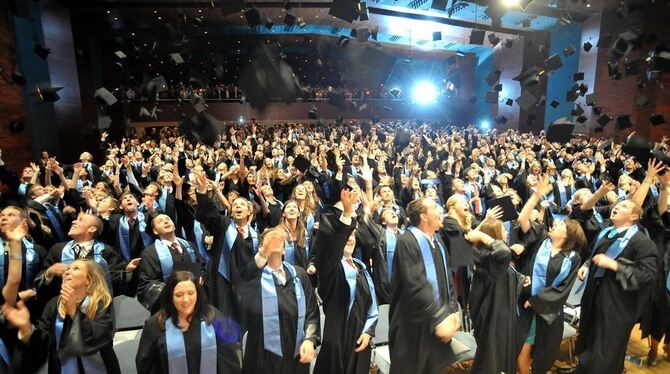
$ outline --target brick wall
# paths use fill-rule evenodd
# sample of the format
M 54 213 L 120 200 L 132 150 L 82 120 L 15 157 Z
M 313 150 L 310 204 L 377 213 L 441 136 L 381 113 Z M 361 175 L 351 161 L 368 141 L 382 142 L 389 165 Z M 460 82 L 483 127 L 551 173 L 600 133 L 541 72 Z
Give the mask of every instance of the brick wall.
M 15 57 L 14 39 L 11 26 L 11 19 L 6 6 L 0 6 L 0 67 L 3 71 L 0 81 L 0 148 L 2 152 L 3 159 L 11 170 L 17 171 L 31 161 L 30 127 L 28 120 L 21 86 L 11 84 L 11 78 L 15 64 Z M 8 127 L 13 120 L 20 120 L 24 122 L 25 128 L 21 134 L 10 134 Z M 10 80 L 8 82 L 3 78 Z

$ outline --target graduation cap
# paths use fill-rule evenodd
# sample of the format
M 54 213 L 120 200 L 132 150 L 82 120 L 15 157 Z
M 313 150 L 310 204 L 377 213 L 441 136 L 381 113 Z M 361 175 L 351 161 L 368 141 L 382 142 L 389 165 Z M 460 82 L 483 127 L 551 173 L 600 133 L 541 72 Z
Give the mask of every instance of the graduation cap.
M 618 62 L 614 62 L 610 61 L 607 64 L 608 70 L 608 74 L 612 79 L 617 80 L 621 78 L 621 75 L 619 71 L 619 66 Z
M 518 214 L 512 202 L 511 196 L 504 196 L 502 197 L 488 200 L 486 206 L 488 211 L 489 210 L 499 206 L 502 210 L 503 215 L 501 219 L 504 222 L 512 221 L 518 219 Z
M 504 46 L 507 48 L 512 48 L 513 44 L 513 39 L 509 38 L 507 38 L 504 43 Z
M 633 127 L 633 124 L 631 120 L 631 116 L 628 114 L 624 115 L 619 115 L 616 120 L 617 128 L 622 130 L 624 129 Z
M 575 87 L 573 87 L 573 88 L 567 91 L 566 94 L 566 102 L 572 102 L 576 101 L 577 97 L 579 96 L 577 92 Z
M 636 100 L 636 104 L 637 106 L 642 107 L 648 104 L 649 104 L 650 100 L 649 100 L 648 96 L 642 95 Z
M 11 121 L 8 126 L 10 134 L 14 135 L 19 133 L 23 131 L 25 127 L 25 125 L 23 121 L 17 119 Z
M 507 98 L 505 102 L 506 105 L 509 106 L 513 106 L 513 102 L 514 102 L 511 98 Z
M 351 23 L 359 17 L 358 4 L 358 0 L 333 0 L 333 1 L 328 14 L 334 17 L 345 21 Z
M 40 102 L 56 102 L 61 98 L 57 92 L 61 90 L 63 87 L 39 86 L 37 86 L 33 94 Z
M 639 74 L 640 70 L 640 64 L 641 60 L 640 59 L 636 59 L 631 61 L 627 61 L 624 65 L 624 71 L 626 75 L 626 76 L 635 75 Z
M 570 123 L 567 118 L 564 117 L 553 122 L 548 127 L 546 135 L 548 141 L 552 142 L 557 142 L 562 144 L 570 142 L 575 125 L 574 123 Z
M 448 0 L 432 0 L 431 7 L 429 8 L 437 10 L 445 11 L 448 3 Z
M 524 90 L 521 95 L 516 100 L 517 103 L 522 110 L 527 110 L 537 102 L 538 98 L 534 95 L 528 90 Z
M 499 92 L 497 91 L 493 91 L 491 92 L 487 92 L 485 102 L 491 104 L 499 103 L 498 102 L 498 98 Z
M 581 115 L 577 117 L 576 121 L 581 124 L 582 124 L 588 120 L 587 116 Z
M 588 85 L 584 83 L 581 83 L 577 88 L 580 94 L 580 96 L 584 96 L 588 91 Z
M 205 111 L 207 107 L 204 97 L 201 96 L 194 93 L 190 96 L 189 100 L 190 102 L 193 106 L 196 112 L 200 113 L 201 112 Z
M 622 152 L 631 156 L 635 158 L 641 165 L 646 165 L 651 156 L 650 152 L 653 146 L 648 142 L 646 138 L 638 135 L 634 135 L 627 139 L 629 140 L 622 146 Z
M 503 87 L 502 83 L 499 83 L 494 86 L 493 90 L 497 92 L 501 92 L 503 88 Z
M 554 98 L 550 104 L 551 107 L 553 108 L 557 108 L 560 104 L 560 102 L 555 99 Z
M 109 91 L 104 87 L 102 87 L 95 91 L 94 96 L 94 98 L 108 106 L 112 106 L 113 105 L 118 101 L 116 97 Z
M 540 68 L 537 66 L 533 66 L 523 70 L 520 74 L 512 79 L 520 82 L 521 87 L 530 87 L 539 84 L 540 80 Z
M 25 85 L 26 83 L 26 79 L 25 77 L 18 66 L 16 66 L 14 71 L 12 74 L 12 82 L 21 86 Z
M 245 0 L 227 0 L 220 2 L 221 6 L 221 10 L 224 17 L 230 15 L 243 11 L 246 7 Z
M 658 126 L 663 124 L 666 123 L 666 122 L 663 115 L 654 113 L 654 114 L 651 115 L 649 119 L 652 126 Z
M 604 132 L 604 128 L 602 127 L 596 127 L 594 130 L 594 132 L 599 132 L 597 133 Z
M 587 105 L 588 106 L 594 106 L 597 100 L 597 95 L 594 93 L 591 94 L 587 94 L 585 97 L 585 101 Z
M 474 45 L 483 45 L 486 32 L 483 30 L 477 30 L 473 29 L 471 32 L 470 38 L 469 40 L 469 44 Z
M 584 112 L 583 108 L 578 104 L 576 104 L 574 108 L 571 112 L 571 115 L 576 116 L 580 116 L 585 113 Z M 584 122 L 579 122 L 582 123 Z
M 597 122 L 603 127 L 607 125 L 612 119 L 613 118 L 608 115 L 604 114 L 597 119 Z
M 546 71 L 551 72 L 556 70 L 563 66 L 561 59 L 559 54 L 554 54 L 548 58 L 543 62 Z
M 114 53 L 116 57 L 123 60 L 123 59 L 127 58 L 126 54 L 122 51 L 118 50 L 119 51 L 115 51 Z
M 308 118 L 311 119 L 317 119 L 318 113 L 318 109 L 316 106 L 312 106 L 312 107 L 308 113 Z
M 492 46 L 496 46 L 501 40 L 502 39 L 495 34 L 496 33 L 492 33 L 488 35 L 488 40 L 491 44 Z
M 302 173 L 304 173 L 308 170 L 311 165 L 310 161 L 301 155 L 298 155 L 294 160 L 294 164 L 298 170 Z
M 571 45 L 570 45 L 564 49 L 563 52 L 563 53 L 565 57 L 569 57 L 573 55 L 575 51 L 574 47 Z
M 497 117 L 494 120 L 496 123 L 501 125 L 507 123 L 508 121 L 507 117 L 501 115 Z
M 624 56 L 633 50 L 635 44 L 638 39 L 638 35 L 634 32 L 629 30 L 619 34 L 617 39 L 613 44 L 609 51 L 611 55 L 618 56 Z
M 654 159 L 658 161 L 660 161 L 666 166 L 670 166 L 670 157 L 665 154 L 662 150 L 658 149 L 652 149 L 650 153 L 652 159 Z M 664 175 L 666 171 L 662 170 L 659 174 L 660 175 Z
M 501 71 L 499 70 L 495 70 L 493 71 L 487 75 L 486 79 L 487 83 L 491 86 L 495 84 L 500 78 L 501 74 Z
M 397 88 L 394 88 L 390 90 L 389 93 L 393 98 L 397 99 L 399 96 L 401 92 L 401 90 Z
M 602 109 L 603 108 L 594 106 L 593 108 L 592 106 L 592 112 L 597 115 L 600 115 L 602 113 Z
M 436 31 L 432 33 L 432 39 L 433 41 L 437 41 L 442 40 L 442 33 L 440 31 Z
M 592 48 L 593 46 L 590 42 L 586 42 L 583 44 L 583 48 L 585 52 L 589 52 Z
M 573 81 L 578 82 L 576 81 L 580 81 L 584 79 L 584 73 L 582 72 L 578 72 L 573 75 Z
M 182 122 L 180 128 L 187 137 L 195 142 L 199 142 L 211 146 L 218 140 L 220 132 L 222 128 L 221 123 L 212 116 L 205 112 L 200 112 Z
M 294 26 L 294 25 L 296 21 L 296 17 L 290 13 L 288 12 L 286 12 L 284 16 L 283 23 L 287 26 Z
M 38 43 L 36 43 L 33 49 L 34 53 L 38 55 L 41 59 L 46 59 L 48 56 L 52 51 L 50 48 L 45 48 L 42 44 Z
M 184 63 L 184 60 L 182 56 L 178 53 L 171 53 L 170 55 L 170 59 L 177 65 Z
M 157 93 L 163 92 L 168 90 L 167 84 L 165 78 L 161 75 L 153 78 L 149 80 L 141 87 L 140 92 L 141 96 L 151 100 L 155 99 Z

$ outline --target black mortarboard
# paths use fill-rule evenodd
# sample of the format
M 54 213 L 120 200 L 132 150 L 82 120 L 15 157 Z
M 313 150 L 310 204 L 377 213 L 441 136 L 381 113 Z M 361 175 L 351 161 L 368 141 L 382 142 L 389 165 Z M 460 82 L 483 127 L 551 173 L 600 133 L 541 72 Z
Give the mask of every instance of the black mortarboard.
M 511 48 L 513 45 L 514 40 L 510 38 L 507 38 L 505 41 L 504 46 L 507 48 Z
M 612 119 L 613 118 L 608 115 L 604 114 L 597 119 L 597 122 L 603 127 L 607 125 Z
M 590 42 L 585 42 L 583 46 L 583 48 L 585 52 L 589 52 L 593 46 Z
M 329 104 L 335 106 L 340 107 L 344 106 L 345 100 L 344 96 L 333 92 L 332 92 L 327 95 Z
M 608 70 L 608 74 L 612 79 L 617 80 L 621 78 L 621 75 L 619 71 L 619 66 L 618 62 L 614 62 L 610 61 L 607 64 Z
M 140 91 L 140 95 L 150 100 L 154 100 L 156 98 L 156 94 L 162 92 L 167 91 L 168 87 L 165 79 L 161 74 L 149 80 L 141 87 Z
M 496 84 L 493 89 L 494 91 L 501 92 L 503 88 L 503 84 L 501 83 L 497 84 Z
M 540 68 L 537 66 L 533 66 L 523 70 L 520 74 L 512 79 L 520 82 L 521 87 L 528 87 L 536 85 L 540 82 L 540 76 L 539 78 Z
M 312 107 L 308 113 L 308 118 L 311 119 L 317 119 L 318 115 L 318 109 L 316 106 L 312 106 Z
M 518 214 L 512 202 L 511 196 L 504 196 L 499 198 L 488 200 L 486 205 L 488 210 L 498 206 L 501 207 L 503 215 L 500 221 L 506 222 L 515 220 L 518 218 Z
M 581 116 L 584 112 L 583 108 L 578 104 L 577 103 L 571 112 L 571 115 L 576 116 Z
M 289 27 L 294 25 L 296 21 L 296 17 L 290 13 L 288 12 L 286 12 L 283 19 L 283 23 L 287 26 L 289 26 Z
M 570 141 L 575 124 L 567 122 L 567 119 L 563 118 L 555 121 L 551 124 L 548 127 L 546 135 L 548 141 L 553 142 L 557 142 L 562 144 Z
M 649 96 L 641 95 L 636 101 L 636 105 L 641 107 L 647 105 L 650 101 L 648 97 Z
M 494 119 L 494 121 L 498 124 L 504 124 L 508 122 L 508 118 L 502 115 L 499 116 Z
M 660 161 L 666 166 L 670 166 L 670 157 L 665 154 L 661 149 L 652 149 L 650 153 L 652 159 L 654 159 L 658 161 Z M 666 171 L 662 170 L 659 174 L 660 175 L 664 175 Z
M 248 25 L 251 27 L 259 26 L 261 23 L 261 17 L 259 11 L 254 7 L 247 9 L 244 12 L 244 16 Z
M 651 156 L 650 152 L 652 147 L 646 138 L 638 135 L 632 135 L 628 140 L 622 147 L 622 152 L 623 152 L 633 157 L 642 165 L 646 165 L 648 161 Z
M 624 65 L 624 71 L 626 75 L 626 76 L 635 75 L 639 74 L 640 70 L 640 66 L 641 60 L 639 59 L 634 59 L 634 60 L 626 62 Z
M 351 23 L 359 17 L 358 8 L 358 1 L 354 0 L 333 0 L 333 1 L 328 14 L 345 21 Z
M 469 44 L 474 45 L 483 45 L 484 40 L 485 36 L 485 31 L 483 30 L 477 30 L 473 29 L 471 32 L 470 38 L 469 40 Z
M 200 113 L 206 110 L 207 106 L 205 99 L 201 96 L 194 93 L 193 92 L 190 96 L 189 100 L 190 102 L 193 106 L 196 112 Z
M 38 43 L 36 43 L 33 50 L 40 58 L 45 59 L 49 56 L 48 55 L 53 51 L 49 48 L 45 48 L 42 44 Z
M 577 89 L 579 92 L 580 96 L 584 96 L 588 91 L 588 85 L 585 83 L 581 83 L 577 88 Z
M 9 126 L 9 130 L 10 134 L 17 134 L 23 131 L 25 127 L 25 125 L 24 121 L 20 120 L 16 119 L 18 120 L 14 120 L 10 121 Z
M 499 70 L 495 70 L 493 71 L 487 75 L 486 80 L 486 81 L 489 85 L 490 86 L 494 85 L 500 78 L 501 74 L 501 71 Z
M 496 46 L 500 41 L 502 39 L 495 34 L 495 33 L 492 33 L 488 35 L 488 40 L 492 46 Z
M 555 54 L 547 58 L 544 62 L 544 66 L 546 71 L 551 72 L 556 70 L 563 66 L 561 59 L 559 54 Z
M 631 120 L 631 116 L 627 114 L 625 115 L 620 115 L 618 116 L 616 121 L 617 125 L 617 128 L 622 130 L 624 129 L 633 127 L 633 124 Z
M 587 105 L 588 106 L 594 106 L 597 100 L 597 95 L 594 93 L 591 94 L 587 94 L 585 97 L 585 101 Z
M 584 79 L 584 73 L 582 72 L 578 72 L 573 75 L 573 80 L 576 82 Z
M 445 11 L 448 4 L 449 0 L 432 0 L 431 7 L 431 9 Z
M 221 6 L 221 10 L 224 17 L 244 10 L 246 6 L 244 0 L 226 0 L 220 2 Z
M 96 90 L 94 94 L 94 98 L 108 106 L 114 105 L 118 100 L 117 99 L 113 94 L 104 87 L 100 88 L 101 89 Z
M 579 96 L 574 87 L 573 88 L 567 91 L 566 94 L 566 102 L 572 102 L 576 101 L 577 97 Z
M 493 91 L 491 92 L 487 92 L 485 101 L 486 103 L 493 104 L 498 103 L 498 96 L 499 92 L 497 91 Z
M 557 108 L 560 104 L 560 102 L 555 99 L 553 99 L 550 104 L 551 107 L 553 108 Z
M 651 115 L 649 119 L 652 126 L 657 126 L 666 123 L 663 115 L 654 113 L 654 114 Z
M 201 112 L 185 120 L 181 124 L 181 129 L 186 136 L 193 141 L 202 143 L 212 147 L 218 139 L 222 127 L 217 119 L 205 112 Z
M 593 107 L 592 108 L 592 113 L 597 114 L 595 115 L 600 115 L 602 112 L 602 108 L 600 107 L 595 106 Z
M 527 110 L 537 102 L 537 97 L 534 95 L 528 90 L 524 90 L 521 95 L 516 100 L 517 103 L 522 110 Z
M 397 88 L 394 88 L 389 91 L 389 95 L 393 96 L 392 97 L 397 99 L 399 96 L 401 92 L 401 90 Z
M 563 53 L 565 57 L 569 57 L 573 55 L 575 51 L 574 47 L 571 45 L 570 45 L 564 49 L 563 52 Z
M 442 33 L 440 31 L 436 31 L 432 33 L 432 39 L 433 41 L 437 41 L 442 40 Z
M 57 92 L 63 88 L 63 87 L 38 86 L 37 86 L 33 94 L 41 102 L 56 102 L 61 98 Z
M 604 128 L 602 127 L 596 127 L 594 130 L 594 132 L 603 132 L 604 130 Z
M 301 155 L 298 155 L 294 160 L 294 164 L 297 169 L 301 172 L 303 173 L 309 169 L 310 165 L 310 161 Z
M 581 124 L 582 124 L 588 120 L 587 116 L 581 115 L 577 117 L 576 121 Z
M 170 58 L 176 66 L 177 65 L 184 63 L 184 60 L 182 56 L 178 53 L 172 53 L 170 54 Z
M 508 98 L 505 103 L 506 103 L 507 106 L 512 106 L 514 101 L 510 98 Z

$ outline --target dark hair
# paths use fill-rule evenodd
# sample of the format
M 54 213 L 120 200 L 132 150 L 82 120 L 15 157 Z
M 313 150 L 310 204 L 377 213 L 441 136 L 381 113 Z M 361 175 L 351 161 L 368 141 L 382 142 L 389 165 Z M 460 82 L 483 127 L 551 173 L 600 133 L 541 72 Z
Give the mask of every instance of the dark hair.
M 301 248 L 305 248 L 307 244 L 305 240 L 306 232 L 306 227 L 305 220 L 300 213 L 297 219 L 296 232 L 297 238 L 292 238 L 297 245 L 297 246 Z M 285 202 L 283 206 L 281 211 L 282 215 L 285 211 L 289 203 L 295 203 L 298 207 L 299 211 L 299 205 L 297 201 L 292 199 Z M 282 216 L 282 220 L 280 226 L 285 230 L 287 229 L 282 225 L 285 221 L 284 217 Z
M 421 220 L 420 215 L 426 212 L 425 201 L 430 198 L 423 197 L 423 198 L 416 199 L 409 203 L 406 210 L 407 215 L 411 225 L 416 227 L 420 224 Z
M 563 245 L 563 249 L 579 252 L 587 246 L 587 240 L 584 232 L 581 225 L 577 220 L 571 219 L 565 219 L 566 231 L 566 237 L 565 241 Z
M 197 299 L 194 309 L 192 321 L 197 321 L 204 320 L 210 325 L 215 317 L 214 309 L 208 304 L 204 288 L 200 284 L 194 274 L 188 271 L 174 271 L 167 279 L 162 294 L 162 302 L 160 311 L 158 313 L 158 322 L 161 329 L 165 329 L 165 321 L 171 318 L 176 326 L 178 322 L 178 314 L 173 302 L 173 294 L 177 284 L 184 281 L 191 281 L 195 286 L 197 294 Z

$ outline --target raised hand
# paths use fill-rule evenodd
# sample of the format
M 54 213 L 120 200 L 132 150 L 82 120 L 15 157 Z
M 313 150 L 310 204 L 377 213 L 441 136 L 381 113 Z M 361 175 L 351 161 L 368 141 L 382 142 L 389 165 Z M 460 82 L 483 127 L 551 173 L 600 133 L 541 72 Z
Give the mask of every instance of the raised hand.
M 28 232 L 28 224 L 26 220 L 22 220 L 18 225 L 4 232 L 5 237 L 8 242 L 17 242 L 15 243 L 21 242 Z
M 207 189 L 207 178 L 204 172 L 201 172 L 196 174 L 195 179 L 195 183 L 197 190 L 197 192 L 202 194 L 206 193 Z
M 310 361 L 317 357 L 314 349 L 314 345 L 311 341 L 307 340 L 303 341 L 300 347 L 300 363 L 305 364 L 309 363 Z
M 340 195 L 340 201 L 342 202 L 344 215 L 350 217 L 353 213 L 353 206 L 357 198 L 355 193 L 351 190 L 343 189 Z
M 503 216 L 503 210 L 501 206 L 496 206 L 492 208 L 487 210 L 485 220 L 488 221 L 500 220 Z
M 30 334 L 31 323 L 30 318 L 30 314 L 28 310 L 23 301 L 19 301 L 16 305 L 16 307 L 12 307 L 7 304 L 3 305 L 2 310 L 5 320 L 11 325 L 19 329 L 21 333 L 22 337 L 27 338 Z
M 653 182 L 653 180 L 663 169 L 664 171 L 665 166 L 661 160 L 657 160 L 652 158 L 648 161 L 647 172 L 645 179 L 650 182 Z

